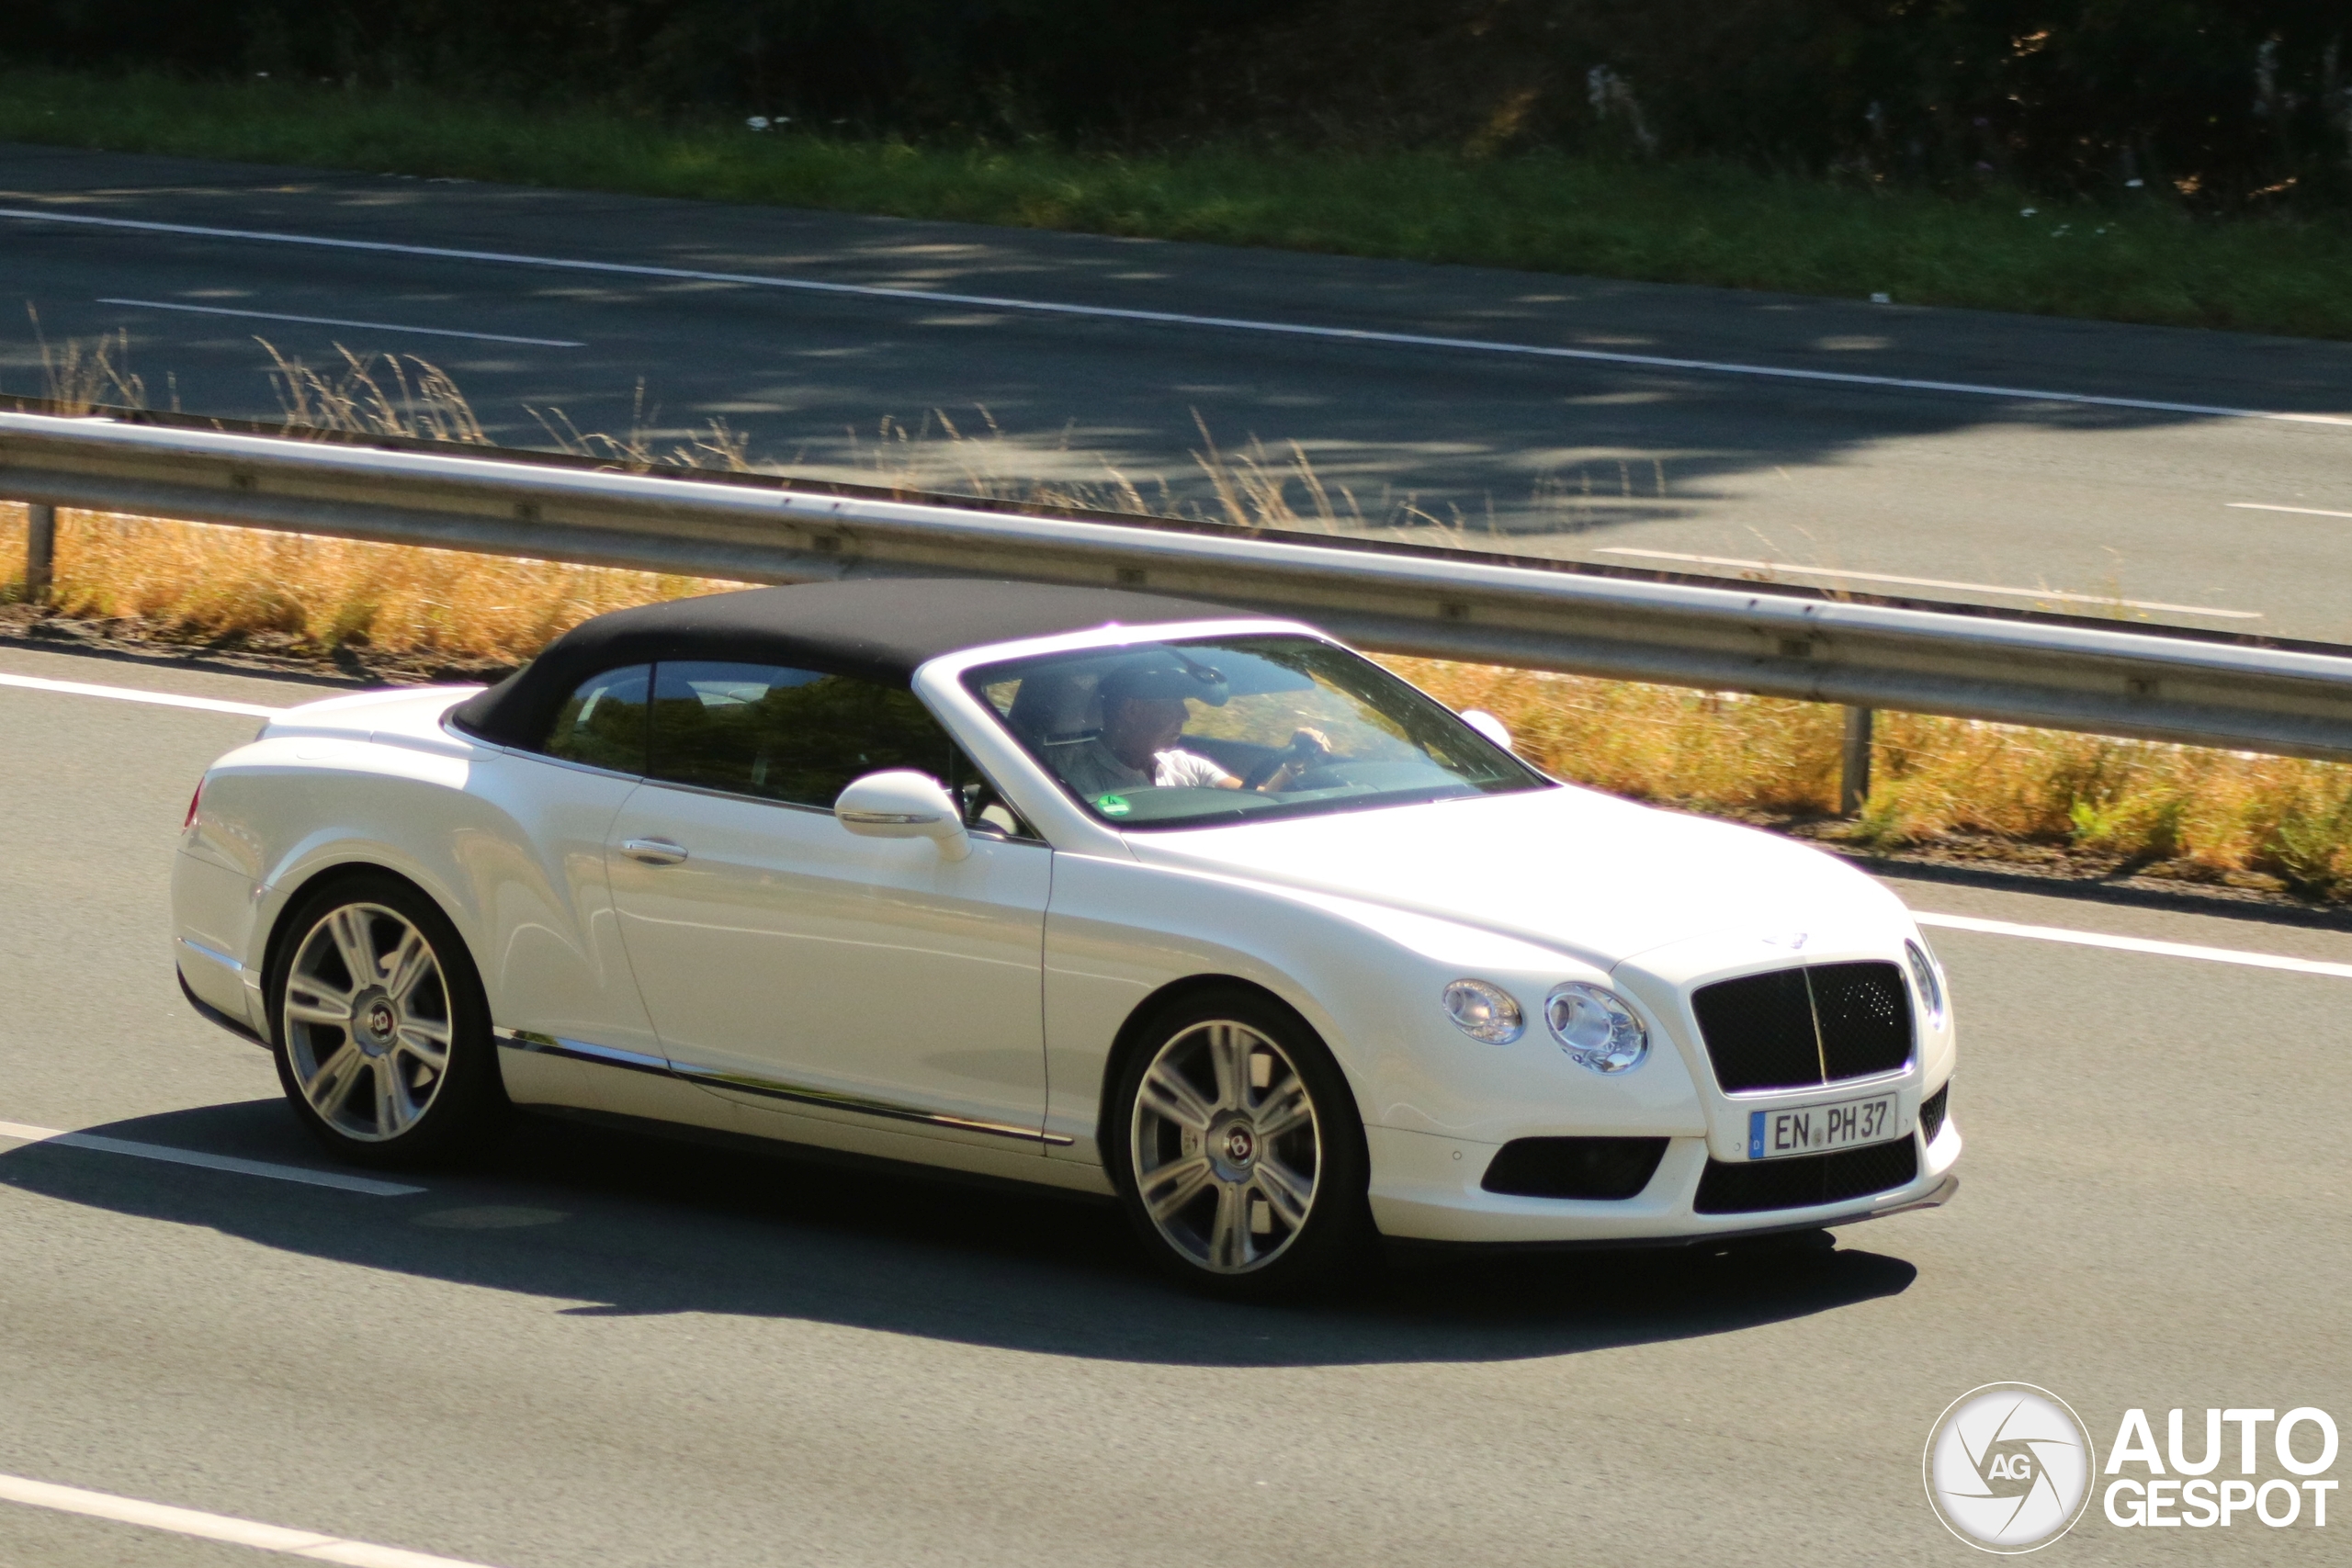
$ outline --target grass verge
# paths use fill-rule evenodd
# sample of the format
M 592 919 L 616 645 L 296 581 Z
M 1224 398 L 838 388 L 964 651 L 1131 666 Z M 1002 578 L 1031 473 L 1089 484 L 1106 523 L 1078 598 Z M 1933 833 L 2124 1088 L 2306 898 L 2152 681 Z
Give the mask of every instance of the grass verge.
M 1445 153 L 1310 153 L 1211 144 L 1140 156 L 1076 152 L 1044 145 L 936 147 L 650 118 L 586 107 L 531 106 L 274 81 L 220 83 L 0 67 L 0 140 L 882 214 L 1860 298 L 1884 292 L 1899 302 L 2352 338 L 2352 220 L 2194 220 L 2156 197 L 2105 208 L 2028 199 L 1997 189 L 1963 197 L 1780 176 L 1717 162 L 1620 164 L 1541 153 L 1482 159 Z
M 1739 818 L 1871 851 L 1928 850 L 2005 863 L 2057 862 L 2074 875 L 2126 873 L 2332 901 L 2352 898 L 2352 767 L 1905 715 L 1881 715 L 1872 795 L 1858 821 L 1834 818 L 1841 710 L 1818 705 L 1401 659 L 1397 669 L 1454 707 L 1487 707 L 1511 727 L 1524 754 L 1552 773 L 1639 800 Z M 489 677 L 580 620 L 610 609 L 732 587 L 704 580 L 67 511 L 60 518 L 54 613 L 187 642 L 314 657 L 366 653 L 365 666 L 440 679 Z M 0 553 L 22 560 L 24 510 L 0 506 Z

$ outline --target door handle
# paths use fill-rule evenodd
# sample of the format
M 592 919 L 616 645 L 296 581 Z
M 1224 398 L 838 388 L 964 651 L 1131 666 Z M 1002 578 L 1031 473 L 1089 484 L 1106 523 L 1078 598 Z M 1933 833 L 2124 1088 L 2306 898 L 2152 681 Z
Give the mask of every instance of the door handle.
M 658 866 L 680 863 L 688 858 L 688 852 L 681 845 L 672 840 L 660 838 L 625 840 L 621 846 L 623 852 L 630 858 L 646 864 Z

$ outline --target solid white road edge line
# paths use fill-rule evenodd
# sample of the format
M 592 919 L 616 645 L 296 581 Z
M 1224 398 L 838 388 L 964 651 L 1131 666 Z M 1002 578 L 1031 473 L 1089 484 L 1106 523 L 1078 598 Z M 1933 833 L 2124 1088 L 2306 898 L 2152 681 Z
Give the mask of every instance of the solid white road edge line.
M 285 709 L 245 703 L 82 682 L 58 681 L 0 672 L 0 684 L 31 690 L 144 703 L 158 705 L 266 717 L 276 716 Z
M 2264 618 L 2264 613 L 2156 602 L 2146 602 L 2065 591 L 2010 587 L 1876 572 L 1794 565 L 1791 563 L 1607 546 L 1595 553 L 1795 573 L 1801 575 L 1966 591 L 2031 599 L 2044 599 L 2178 612 L 2224 618 Z
M 44 1143 L 322 1187 L 374 1196 L 396 1197 L 425 1192 L 424 1188 L 326 1171 L 216 1155 L 93 1134 L 0 1122 L 0 1137 L 28 1144 Z
M 1072 317 L 1214 328 L 1338 341 L 1449 349 L 1811 382 L 2223 417 L 2352 427 L 2352 417 L 2246 409 L 2030 389 L 1708 360 L 1204 315 L 776 276 L 162 222 L 17 208 L 0 208 L 0 217 L 141 231 L 607 274 L 768 288 L 932 304 L 953 304 Z
M 2278 504 L 2245 502 L 2224 503 L 2231 508 L 2321 516 L 2325 517 L 2352 519 L 2352 511 L 2346 511 L 2282 505 Z
M 208 306 L 111 297 L 97 299 L 96 303 L 172 311 L 317 325 L 349 327 L 403 333 L 429 335 L 526 345 L 572 348 L 587 346 L 583 342 L 503 334 Z
M 24 1505 L 359 1568 L 484 1568 L 460 1560 L 280 1527 L 0 1473 L 0 1498 Z
M 1913 912 L 1919 925 L 2255 967 L 2352 979 L 2352 964 L 2340 964 L 2233 949 L 2219 948 L 1961 916 Z

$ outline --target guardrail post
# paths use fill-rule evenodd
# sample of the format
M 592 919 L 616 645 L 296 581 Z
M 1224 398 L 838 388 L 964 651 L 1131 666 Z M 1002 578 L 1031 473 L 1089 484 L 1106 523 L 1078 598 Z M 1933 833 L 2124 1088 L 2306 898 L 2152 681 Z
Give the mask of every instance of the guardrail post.
M 1860 813 L 1870 795 L 1871 754 L 1874 712 L 1871 708 L 1849 706 L 1845 708 L 1838 814 L 1850 817 Z
M 55 507 L 46 504 L 31 503 L 28 505 L 27 549 L 24 595 L 28 603 L 43 604 L 49 597 L 53 582 L 55 538 Z

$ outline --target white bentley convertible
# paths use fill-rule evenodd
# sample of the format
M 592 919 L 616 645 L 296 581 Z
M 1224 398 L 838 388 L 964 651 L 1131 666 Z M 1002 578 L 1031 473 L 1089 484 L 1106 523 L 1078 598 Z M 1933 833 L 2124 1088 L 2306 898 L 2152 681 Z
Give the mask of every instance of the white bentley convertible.
M 425 1161 L 490 1134 L 509 1104 L 731 1133 L 1118 1196 L 1148 1247 L 1178 1276 L 1235 1293 L 1294 1287 L 1368 1240 L 1518 1246 L 1685 1242 L 1838 1224 L 1942 1200 L 1961 1143 L 1948 1109 L 1955 1036 L 1941 972 L 1894 897 L 1830 856 L 1757 831 L 1641 807 L 1549 780 L 1514 757 L 1494 720 L 1458 715 L 1309 626 L 1139 594 L 956 581 L 766 588 L 620 612 L 584 623 L 498 687 L 372 692 L 293 708 L 206 773 L 176 857 L 177 967 L 197 1008 L 273 1049 L 292 1107 L 332 1150 L 363 1163 Z

